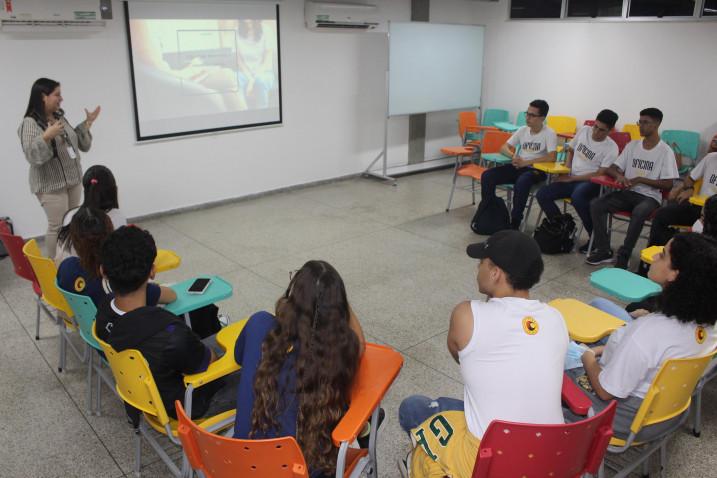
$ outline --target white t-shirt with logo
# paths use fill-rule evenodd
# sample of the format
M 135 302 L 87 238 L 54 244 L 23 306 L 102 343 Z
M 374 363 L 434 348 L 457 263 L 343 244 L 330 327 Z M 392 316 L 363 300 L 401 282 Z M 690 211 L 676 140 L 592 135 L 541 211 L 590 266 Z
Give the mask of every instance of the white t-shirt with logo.
M 520 150 L 518 155 L 521 159 L 530 160 L 545 156 L 550 152 L 556 151 L 557 145 L 557 136 L 555 132 L 545 124 L 542 128 L 536 135 L 531 133 L 530 127 L 526 126 L 520 127 L 509 139 L 507 143 L 513 147 L 520 146 Z
M 564 422 L 561 406 L 561 394 L 564 361 L 569 339 L 565 323 L 560 312 L 548 305 L 536 300 L 509 297 L 491 299 L 486 302 L 475 300 L 471 302 L 473 318 L 473 332 L 469 343 L 458 353 L 464 385 L 465 416 L 469 431 L 478 438 L 482 437 L 490 422 L 496 419 L 525 423 L 555 424 Z
M 592 126 L 583 126 L 569 144 L 570 148 L 574 151 L 571 167 L 571 175 L 576 176 L 593 173 L 602 167 L 608 167 L 615 162 L 619 153 L 618 145 L 608 136 L 602 141 L 594 141 L 592 138 Z
M 717 152 L 708 154 L 694 167 L 690 173 L 690 178 L 696 181 L 703 177 L 703 181 L 698 195 L 707 196 L 711 196 L 717 193 Z
M 695 322 L 685 323 L 658 313 L 654 313 L 639 318 L 616 330 L 610 337 L 599 362 L 602 367 L 599 377 L 600 384 L 610 394 L 619 398 L 634 396 L 644 398 L 661 365 L 668 359 L 693 357 L 705 354 L 714 349 L 717 344 L 717 335 L 713 326 L 698 326 Z
M 627 145 L 614 164 L 622 170 L 627 179 L 642 177 L 655 180 L 666 179 L 677 179 L 679 175 L 673 150 L 662 140 L 651 150 L 644 149 L 642 140 L 634 140 Z M 659 203 L 663 202 L 660 189 L 640 183 L 629 189 L 654 199 Z

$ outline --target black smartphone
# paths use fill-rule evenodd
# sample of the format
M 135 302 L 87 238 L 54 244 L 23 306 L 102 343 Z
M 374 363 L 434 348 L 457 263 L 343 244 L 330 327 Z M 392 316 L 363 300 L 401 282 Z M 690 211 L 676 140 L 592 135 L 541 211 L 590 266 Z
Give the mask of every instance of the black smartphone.
M 206 291 L 209 286 L 211 282 L 211 278 L 198 278 L 191 284 L 187 291 L 190 294 L 202 294 Z

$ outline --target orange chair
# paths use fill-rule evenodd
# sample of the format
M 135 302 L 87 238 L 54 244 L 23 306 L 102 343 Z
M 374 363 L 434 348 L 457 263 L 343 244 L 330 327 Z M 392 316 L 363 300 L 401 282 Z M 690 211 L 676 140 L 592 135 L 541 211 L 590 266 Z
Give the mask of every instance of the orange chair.
M 463 111 L 458 113 L 458 131 L 461 141 L 464 146 L 479 146 L 481 143 L 481 138 L 485 131 L 493 130 L 497 130 L 497 128 L 490 126 L 481 126 L 476 112 L 474 111 Z
M 480 155 L 479 164 L 470 163 L 465 165 L 462 164 L 462 157 L 470 154 L 463 154 L 460 158 L 456 155 L 456 162 L 453 175 L 452 186 L 446 211 L 449 212 L 456 185 L 456 181 L 458 176 L 471 178 L 472 204 L 475 205 L 475 182 L 480 180 L 483 172 L 488 168 L 484 166 L 483 155 L 502 156 L 499 152 L 502 145 L 511 137 L 511 133 L 492 129 L 486 130 L 482 140 L 482 145 L 479 151 Z M 445 148 L 441 151 L 447 154 L 444 150 L 449 148 Z
M 176 402 L 178 422 L 178 435 L 192 469 L 202 471 L 207 478 L 227 478 L 239 476 L 250 476 L 280 478 L 300 478 L 309 476 L 307 465 L 295 439 L 291 437 L 261 440 L 243 440 L 218 436 L 203 430 L 188 418 L 180 403 Z M 350 407 L 332 433 L 333 442 L 339 448 L 336 476 L 357 476 L 368 466 L 368 476 L 378 477 L 375 451 L 377 418 L 380 402 L 402 367 L 403 359 L 399 353 L 385 346 L 367 343 L 352 389 Z M 348 447 L 362 430 L 370 416 L 371 428 L 368 450 Z

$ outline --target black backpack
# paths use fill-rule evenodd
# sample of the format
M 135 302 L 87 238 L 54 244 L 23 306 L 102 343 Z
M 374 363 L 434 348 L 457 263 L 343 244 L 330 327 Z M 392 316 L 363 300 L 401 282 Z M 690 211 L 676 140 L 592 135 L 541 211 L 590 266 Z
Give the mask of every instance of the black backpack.
M 510 229 L 510 216 L 505 203 L 502 198 L 495 197 L 481 201 L 476 212 L 471 221 L 470 227 L 476 234 L 485 235 L 490 235 L 501 230 Z
M 2 221 L 6 223 L 10 231 L 10 233 L 13 233 L 13 225 L 12 220 L 8 217 L 0 217 L 0 221 Z M 5 258 L 8 254 L 8 253 L 5 249 L 4 245 L 1 241 L 0 244 L 0 258 Z
M 576 225 L 573 217 L 569 214 L 562 214 L 552 219 L 546 217 L 535 231 L 533 236 L 539 246 L 542 253 L 549 254 L 554 254 L 563 253 L 571 251 L 574 245 L 574 233 L 576 229 Z

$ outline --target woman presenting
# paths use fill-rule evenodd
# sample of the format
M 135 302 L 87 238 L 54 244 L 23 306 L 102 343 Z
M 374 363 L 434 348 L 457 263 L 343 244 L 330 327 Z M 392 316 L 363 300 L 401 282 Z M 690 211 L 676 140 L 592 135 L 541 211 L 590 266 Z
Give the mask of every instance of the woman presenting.
M 45 241 L 47 257 L 54 258 L 56 250 L 57 236 L 62 224 L 63 217 L 66 211 L 79 205 L 81 201 L 82 185 L 81 186 L 82 173 L 79 152 L 86 152 L 90 149 L 92 138 L 90 127 L 100 113 L 100 106 L 91 112 L 85 109 L 86 119 L 74 129 L 64 117 L 64 112 L 60 107 L 62 100 L 60 84 L 52 79 L 40 78 L 32 86 L 28 107 L 18 131 L 23 151 L 27 160 L 30 164 L 29 179 L 31 192 L 37 196 L 47 216 L 48 226 Z

